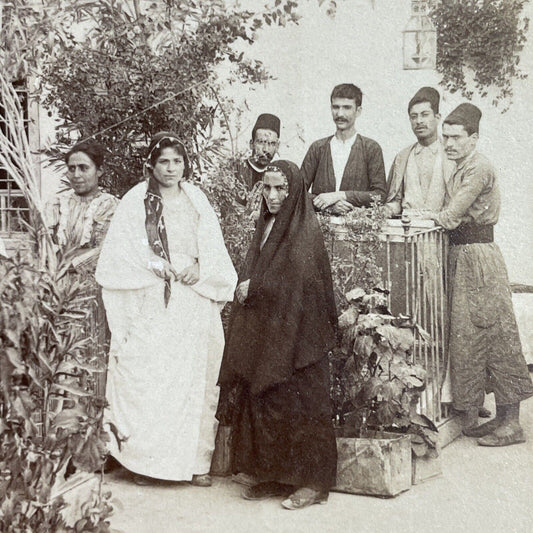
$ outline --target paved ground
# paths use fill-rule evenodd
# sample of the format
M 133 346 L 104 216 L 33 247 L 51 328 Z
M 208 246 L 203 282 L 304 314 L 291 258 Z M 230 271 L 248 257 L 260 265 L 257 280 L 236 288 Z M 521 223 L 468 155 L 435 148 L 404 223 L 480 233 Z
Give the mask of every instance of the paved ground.
M 200 488 L 185 484 L 139 487 L 127 479 L 120 471 L 110 475 L 107 482 L 114 495 L 122 504 L 123 508 L 117 511 L 112 520 L 113 527 L 126 533 L 252 532 L 309 533 L 341 532 L 346 533 L 417 533 L 422 532 L 441 533 L 533 533 L 533 398 L 523 404 L 521 418 L 528 437 L 528 443 L 504 448 L 485 448 L 477 446 L 474 440 L 461 437 L 442 451 L 443 475 L 416 486 L 392 500 L 336 493 L 331 494 L 327 505 L 316 505 L 300 511 L 287 511 L 281 508 L 279 500 L 248 502 L 239 497 L 242 487 L 227 479 L 217 478 L 211 488 Z

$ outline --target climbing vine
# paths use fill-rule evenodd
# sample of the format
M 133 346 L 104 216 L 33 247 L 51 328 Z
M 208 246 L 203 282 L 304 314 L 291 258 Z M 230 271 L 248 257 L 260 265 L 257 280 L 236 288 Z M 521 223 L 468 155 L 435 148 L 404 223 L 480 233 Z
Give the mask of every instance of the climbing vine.
M 490 87 L 496 89 L 493 105 L 503 104 L 504 111 L 508 108 L 513 92 L 512 84 L 514 79 L 524 79 L 527 75 L 519 68 L 520 54 L 526 40 L 529 22 L 528 18 L 523 16 L 523 8 L 528 0 L 443 0 L 435 4 L 431 14 L 438 31 L 438 45 L 437 70 L 442 76 L 442 83 L 446 89 L 452 92 L 460 91 L 463 96 L 471 98 L 475 92 L 484 97 L 488 95 Z M 474 91 L 468 82 L 467 71 L 472 71 L 474 87 Z

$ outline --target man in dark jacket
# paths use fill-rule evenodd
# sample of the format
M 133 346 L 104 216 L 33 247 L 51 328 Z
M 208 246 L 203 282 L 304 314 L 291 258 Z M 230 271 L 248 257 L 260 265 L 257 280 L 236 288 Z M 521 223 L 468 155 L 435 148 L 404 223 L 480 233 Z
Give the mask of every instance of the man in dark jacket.
M 330 100 L 333 119 L 336 125 L 336 134 L 314 142 L 309 149 L 302 164 L 301 170 L 306 186 L 311 189 L 315 209 L 328 211 L 334 214 L 345 214 L 354 207 L 369 206 L 373 200 L 383 201 L 386 194 L 386 181 L 383 157 L 381 148 L 377 142 L 357 133 L 355 127 L 355 120 L 362 112 L 362 91 L 353 84 L 340 84 L 333 89 Z
M 259 204 L 261 199 L 260 192 L 256 191 L 260 184 L 265 170 L 267 166 L 272 160 L 279 149 L 280 120 L 276 115 L 265 113 L 259 116 L 253 128 L 250 143 L 251 155 L 246 159 L 238 163 L 237 173 L 239 181 L 244 185 L 243 197 L 239 198 L 239 202 L 254 210 L 258 209 L 259 205 L 250 206 L 250 203 Z

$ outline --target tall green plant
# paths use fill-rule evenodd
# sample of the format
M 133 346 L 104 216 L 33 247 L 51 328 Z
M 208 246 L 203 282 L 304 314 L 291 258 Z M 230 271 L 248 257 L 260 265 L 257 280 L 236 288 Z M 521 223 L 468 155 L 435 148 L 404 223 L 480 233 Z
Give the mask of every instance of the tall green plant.
M 86 347 L 93 342 L 84 326 L 89 312 L 88 297 L 90 281 L 66 276 L 71 257 L 56 255 L 44 221 L 43 204 L 24 128 L 23 112 L 11 84 L 0 74 L 0 92 L 6 127 L 0 129 L 0 164 L 8 171 L 24 194 L 29 209 L 28 236 L 33 246 L 9 259 L 0 258 L 0 531 L 8 533 L 63 531 L 74 531 L 66 526 L 60 512 L 63 506 L 60 499 L 51 501 L 52 490 L 64 481 L 63 473 L 70 462 L 76 469 L 95 471 L 102 463 L 106 439 L 101 422 L 104 400 L 93 395 L 94 373 L 101 369 L 96 361 L 88 360 Z M 100 489 L 95 502 L 79 520 L 85 521 L 84 531 L 109 531 L 105 520 L 111 510 Z
M 396 429 L 410 434 L 413 452 L 416 456 L 437 455 L 438 432 L 431 420 L 417 412 L 417 404 L 426 385 L 426 370 L 419 364 L 413 362 L 412 354 L 415 342 L 430 342 L 429 335 L 408 317 L 394 317 L 388 309 L 386 295 L 380 290 L 353 289 L 345 295 L 350 306 L 339 317 L 341 343 L 332 355 L 333 400 L 337 415 L 337 422 L 344 423 L 361 436 L 367 428 L 380 429 Z
M 69 463 L 79 470 L 94 471 L 101 467 L 105 452 L 106 437 L 101 422 L 103 399 L 94 396 L 92 384 L 95 372 L 102 370 L 97 361 L 87 360 L 87 347 L 93 340 L 87 336 L 82 325 L 87 319 L 87 281 L 68 278 L 63 275 L 62 260 L 57 271 L 39 269 L 19 256 L 2 260 L 0 267 L 0 410 L 0 440 L 2 451 L 0 455 L 0 470 L 2 478 L 0 485 L 0 529 L 5 532 L 32 531 L 57 531 L 62 522 L 60 514 L 61 502 L 51 502 L 52 489 L 64 482 L 63 474 Z M 103 509 L 93 523 L 103 522 L 109 510 Z M 86 531 L 108 531 L 87 528 Z

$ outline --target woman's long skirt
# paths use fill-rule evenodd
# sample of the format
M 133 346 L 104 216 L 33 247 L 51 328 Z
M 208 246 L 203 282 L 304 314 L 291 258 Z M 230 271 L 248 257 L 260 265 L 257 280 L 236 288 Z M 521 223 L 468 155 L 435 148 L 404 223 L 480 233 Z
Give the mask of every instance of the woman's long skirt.
M 318 363 L 297 371 L 287 383 L 278 384 L 259 395 L 252 395 L 247 384 L 241 381 L 235 389 L 234 406 L 232 410 L 232 448 L 234 473 L 241 472 L 255 477 L 260 481 L 275 481 L 300 487 L 311 487 L 326 490 L 335 485 L 337 456 L 335 436 L 332 423 L 329 390 L 329 375 L 328 362 L 325 358 Z
M 218 305 L 181 283 L 173 283 L 171 298 L 166 308 L 163 297 L 163 284 L 136 290 L 102 290 L 112 335 L 106 395 L 109 405 L 106 415 L 106 421 L 114 424 L 119 433 L 127 438 L 119 444 L 111 431 L 110 452 L 128 470 L 144 475 L 167 480 L 190 480 L 194 474 L 204 474 L 209 472 L 217 424 L 215 414 L 218 398 L 217 378 L 223 351 L 224 338 Z

